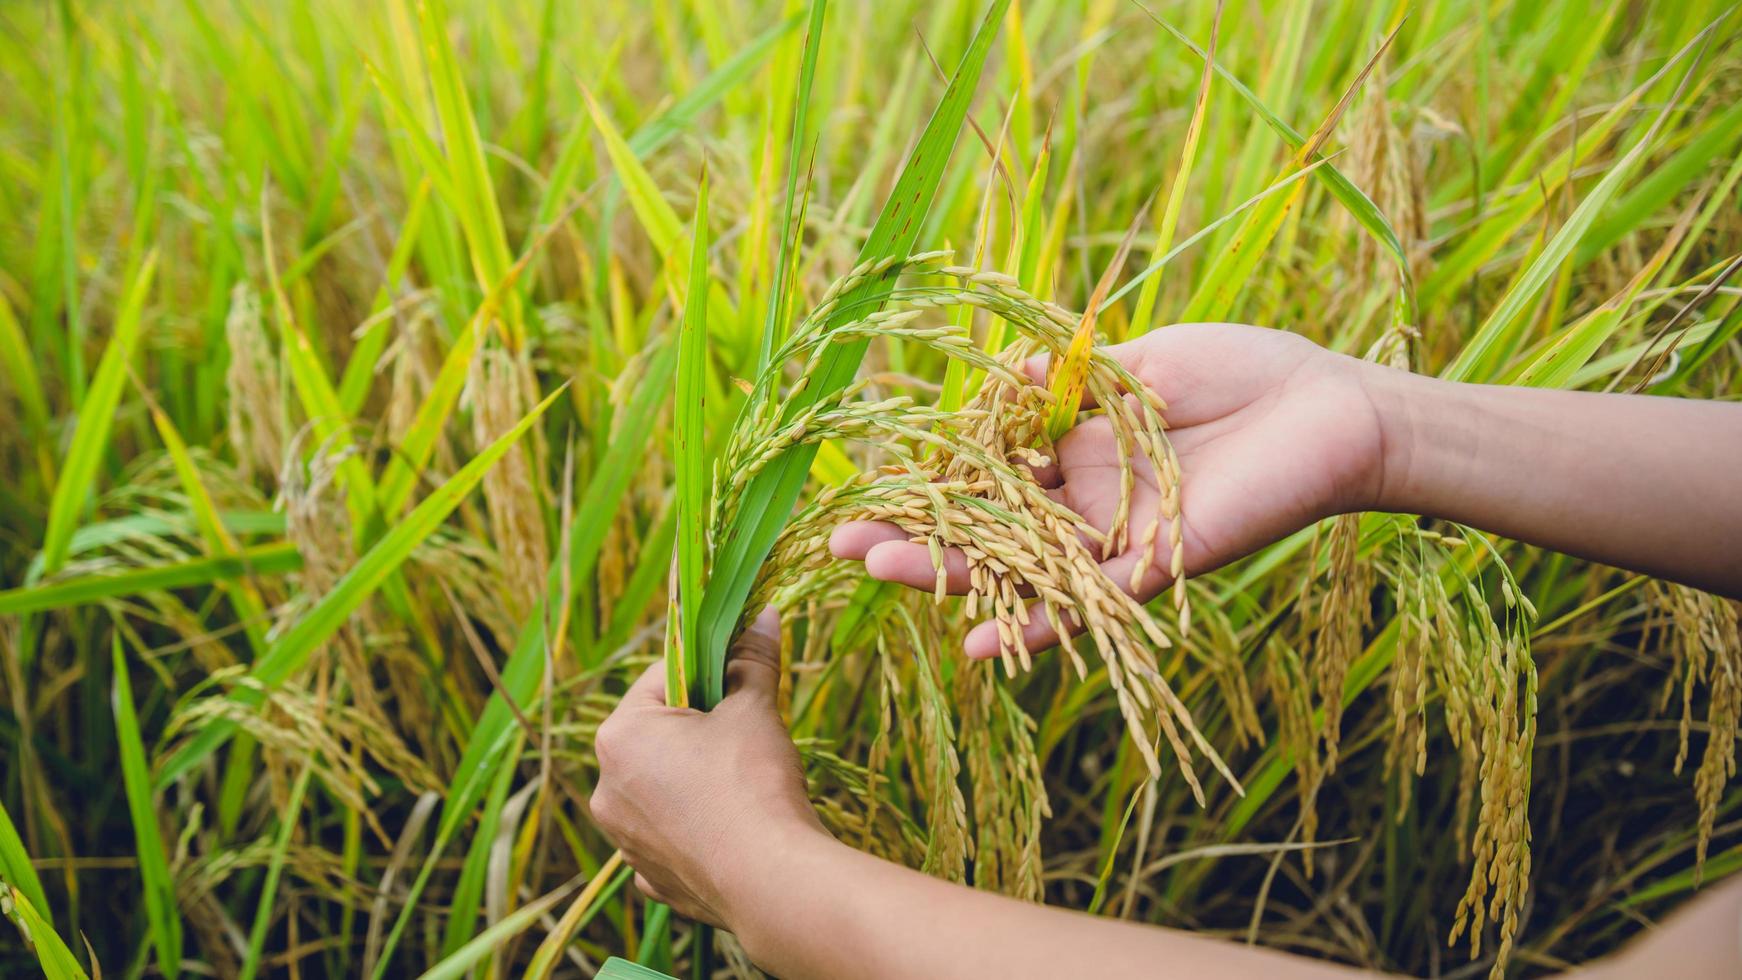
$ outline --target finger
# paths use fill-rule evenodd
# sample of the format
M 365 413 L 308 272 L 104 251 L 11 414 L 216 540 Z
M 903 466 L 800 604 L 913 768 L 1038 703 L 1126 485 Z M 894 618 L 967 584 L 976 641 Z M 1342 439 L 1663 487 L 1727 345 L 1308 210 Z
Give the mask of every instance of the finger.
M 638 872 L 634 876 L 633 880 L 636 887 L 646 898 L 667 904 L 658 889 L 642 874 Z
M 1001 655 L 998 627 L 997 621 L 989 620 L 977 625 L 970 630 L 964 641 L 964 652 L 969 659 L 981 660 L 994 658 Z M 1031 652 L 1041 652 L 1057 644 L 1058 637 L 1040 606 L 1036 604 L 1030 607 L 1029 622 L 1020 629 L 1023 645 Z M 1080 632 L 1080 628 L 1067 617 L 1066 625 L 1070 635 Z
M 625 708 L 666 707 L 665 673 L 666 669 L 663 660 L 656 660 L 634 681 L 625 693 L 619 704 L 619 710 Z
M 880 544 L 891 541 L 905 541 L 910 535 L 892 523 L 880 521 L 852 521 L 837 526 L 830 536 L 830 551 L 835 558 L 863 561 L 870 550 Z
M 867 573 L 876 579 L 905 585 L 923 591 L 933 591 L 936 587 L 937 569 L 928 546 L 906 540 L 884 541 L 869 550 L 864 559 Z M 942 550 L 947 593 L 958 595 L 968 592 L 970 580 L 967 558 L 959 549 L 953 547 Z
M 865 560 L 867 573 L 879 580 L 903 585 L 926 592 L 934 592 L 936 585 L 936 569 L 929 547 L 906 540 L 886 542 L 875 547 Z M 964 595 L 970 590 L 971 578 L 967 557 L 956 547 L 947 547 L 943 551 L 947 595 Z M 1018 595 L 1033 596 L 1033 590 L 1027 585 L 1018 585 Z M 1062 491 L 1047 491 L 1051 494 L 1062 494 Z
M 1049 351 L 1031 356 L 1024 363 L 1024 372 L 1032 383 L 1040 387 L 1048 387 L 1053 356 Z M 1098 403 L 1093 393 L 1085 385 L 1079 404 L 1079 409 L 1086 410 L 1097 407 Z
M 734 645 L 726 667 L 725 686 L 727 700 L 754 699 L 774 703 L 778 694 L 779 682 L 779 618 L 777 610 L 771 605 L 764 608 L 757 618 L 740 636 Z
M 1036 484 L 1044 489 L 1051 490 L 1057 490 L 1064 483 L 1062 470 L 1056 457 L 1049 457 L 1046 464 L 1039 466 L 1031 466 L 1026 463 L 1021 463 L 1020 467 L 1027 470 Z
M 1102 563 L 1099 568 L 1122 590 L 1144 603 L 1160 594 L 1173 581 L 1161 547 L 1164 535 L 1157 545 L 1157 553 L 1147 565 L 1134 592 L 1131 588 L 1131 578 L 1140 556 L 1140 549 L 1133 548 Z M 1039 653 L 1059 644 L 1060 637 L 1040 605 L 1034 604 L 1029 607 L 1028 623 L 1021 628 L 1021 641 L 1030 653 Z M 999 632 L 995 621 L 986 621 L 973 627 L 964 640 L 964 653 L 971 659 L 990 659 L 1001 655 Z M 1077 636 L 1084 629 L 1073 617 L 1065 616 L 1066 636 Z

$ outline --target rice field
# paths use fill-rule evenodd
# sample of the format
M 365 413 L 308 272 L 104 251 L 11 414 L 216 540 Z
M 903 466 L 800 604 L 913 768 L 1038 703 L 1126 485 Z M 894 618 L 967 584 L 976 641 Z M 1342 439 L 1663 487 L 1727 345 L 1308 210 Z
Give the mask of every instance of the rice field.
M 1742 864 L 1742 791 L 1732 786 L 1742 650 L 1737 603 L 1449 524 L 1389 513 L 1339 516 L 1140 604 L 1099 573 L 1079 527 L 1016 469 L 1125 379 L 1099 348 L 1174 322 L 1246 322 L 1291 331 L 1337 350 L 1452 380 L 1742 398 L 1742 20 L 1724 0 L 1246 0 L 1226 4 L 1116 0 L 586 0 L 233 3 L 22 0 L 0 6 L 0 902 L 0 971 L 9 976 L 592 976 L 613 956 L 668 974 L 759 976 L 735 942 L 644 899 L 587 810 L 595 731 L 631 679 L 662 660 L 674 703 L 717 701 L 729 639 L 768 602 L 782 609 L 783 704 L 824 824 L 860 849 L 981 889 L 1418 976 L 1534 976 L 1605 954 Z M 868 516 L 976 553 L 973 596 L 928 595 L 879 582 L 827 553 L 832 528 Z M 1063 652 L 971 662 L 958 653 L 981 618 L 1015 630 L 1024 589 L 1043 598 L 1040 615 L 1086 618 L 1096 639 Z M 1181 505 L 1159 398 L 1107 399 L 1103 412 Z M 1047 394 L 1016 374 L 1035 351 L 1063 364 Z

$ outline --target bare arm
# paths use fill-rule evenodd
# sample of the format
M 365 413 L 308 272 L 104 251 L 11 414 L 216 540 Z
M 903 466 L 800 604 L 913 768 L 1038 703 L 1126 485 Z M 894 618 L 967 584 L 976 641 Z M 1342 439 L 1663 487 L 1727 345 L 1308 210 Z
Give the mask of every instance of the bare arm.
M 591 803 L 594 818 L 619 845 L 642 891 L 692 918 L 720 925 L 736 934 L 755 963 L 784 978 L 1024 977 L 1117 976 L 1331 980 L 1359 976 L 1359 971 L 1302 957 L 1030 904 L 939 880 L 854 850 L 827 834 L 809 803 L 798 756 L 775 707 L 778 686 L 773 617 L 766 613 L 740 642 L 728 670 L 728 696 L 710 713 L 667 707 L 662 701 L 663 671 L 657 664 L 636 683 L 600 730 L 596 744 L 602 774 Z
M 1364 975 L 1355 968 L 1162 928 L 1137 925 L 1022 902 L 938 880 L 856 851 L 829 836 L 809 804 L 797 754 L 775 707 L 778 686 L 772 616 L 766 616 L 743 639 L 728 672 L 728 697 L 710 714 L 663 705 L 663 671 L 656 665 L 631 690 L 598 734 L 601 780 L 592 798 L 593 816 L 620 846 L 643 893 L 672 905 L 682 915 L 729 928 L 758 966 L 789 979 L 1114 976 L 1334 980 Z M 1742 881 L 1727 882 L 1614 957 L 1578 970 L 1581 980 L 1657 975 L 1690 979 L 1742 976 Z
M 1730 597 L 1742 598 L 1742 404 L 1450 383 L 1373 367 L 1366 381 L 1384 422 L 1383 477 L 1375 505 L 1379 509 L 1437 516 L 1569 554 L 1670 579 Z
M 1207 572 L 1333 513 L 1378 509 L 1423 513 L 1739 597 L 1742 589 L 1742 405 L 1455 385 L 1355 361 L 1279 331 L 1233 325 L 1189 325 L 1164 329 L 1113 351 L 1169 404 L 1170 437 L 1182 461 L 1187 571 Z M 1018 902 L 935 880 L 852 850 L 828 837 L 808 804 L 796 754 L 773 706 L 776 677 L 766 619 L 748 637 L 727 678 L 732 694 L 709 714 L 663 707 L 656 670 L 636 686 L 598 736 L 601 782 L 593 802 L 595 818 L 622 847 L 643 891 L 687 915 L 732 929 L 757 963 L 784 977 L 1041 976 L 1107 975 L 1303 978 L 1352 976 L 1352 969 L 1163 929 L 1136 926 Z M 1742 959 L 1737 933 L 1742 894 L 1735 885 L 1706 899 L 1618 957 L 1580 971 L 1582 976 L 1735 976 Z M 1091 418 L 1060 441 L 1055 478 L 1064 500 L 1084 515 L 1103 511 L 1118 482 L 1101 479 L 1119 447 L 1102 422 Z M 842 527 L 831 542 L 837 556 L 864 560 L 871 575 L 930 590 L 936 581 L 928 549 L 887 524 Z M 1152 563 L 1139 593 L 1153 596 L 1168 585 L 1165 561 Z M 995 655 L 994 635 L 982 627 L 967 638 L 969 656 Z M 1037 616 L 1024 639 L 1037 650 L 1056 640 Z M 960 554 L 946 556 L 951 588 L 967 586 Z M 1156 504 L 1139 479 L 1137 507 Z
M 805 978 L 1149 976 L 1204 979 L 1270 977 L 1276 980 L 1330 980 L 1367 975 L 1353 968 L 1195 935 L 1036 905 L 944 882 L 851 849 L 818 830 L 800 833 L 772 831 L 784 835 L 741 856 L 729 887 L 726 921 L 756 963 L 773 974 L 798 980 Z
M 1108 351 L 1168 403 L 1169 438 L 1180 457 L 1186 573 L 1209 572 L 1326 517 L 1353 511 L 1382 510 L 1442 517 L 1501 535 L 1742 598 L 1742 403 L 1449 383 L 1336 354 L 1287 332 L 1238 324 L 1187 324 L 1164 328 Z M 1117 512 L 1119 484 L 1104 475 L 1122 463 L 1123 451 L 1103 418 L 1089 418 L 1058 442 L 1056 477 L 1063 502 L 1091 520 Z M 929 550 L 892 525 L 861 522 L 840 527 L 830 544 L 838 557 L 863 560 L 872 576 L 930 591 L 936 582 Z M 1140 527 L 1163 499 L 1141 462 L 1130 513 Z M 1158 555 L 1136 593 L 1149 599 L 1170 585 L 1166 555 Z M 966 639 L 969 657 L 995 656 L 997 632 L 984 623 Z M 1057 641 L 1043 617 L 1036 617 L 1024 634 L 1032 650 Z M 952 589 L 964 591 L 968 577 L 960 554 L 945 554 Z M 1106 565 L 1115 582 L 1127 579 L 1132 556 L 1120 553 Z M 1036 383 L 1045 381 L 1046 361 L 1036 358 L 1027 368 Z

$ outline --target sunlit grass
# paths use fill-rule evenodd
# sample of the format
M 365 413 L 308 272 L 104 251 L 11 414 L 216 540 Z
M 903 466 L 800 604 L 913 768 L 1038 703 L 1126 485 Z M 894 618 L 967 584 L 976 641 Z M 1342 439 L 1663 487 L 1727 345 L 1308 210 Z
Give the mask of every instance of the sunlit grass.
M 958 285 L 908 256 L 938 250 L 1071 312 L 1085 339 L 1119 340 L 1182 318 L 1244 320 L 1296 331 L 1338 350 L 1462 380 L 1734 398 L 1739 390 L 1742 108 L 1738 22 L 1722 0 L 1637 5 L 1615 0 L 1173 3 L 964 0 L 946 3 L 427 2 L 243 4 L 69 2 L 5 4 L 0 16 L 0 709 L 0 901 L 20 928 L 0 945 L 4 970 L 265 974 L 590 974 L 611 954 L 677 973 L 708 934 L 642 901 L 586 812 L 592 733 L 628 680 L 669 650 L 668 691 L 697 704 L 719 698 L 724 653 L 783 529 L 827 488 L 930 448 L 918 431 L 877 443 L 803 437 L 820 408 L 946 423 L 987 385 L 988 361 L 1021 335 L 988 307 L 965 304 L 884 330 L 858 324 Z M 1443 949 L 1464 891 L 1491 866 L 1513 909 L 1524 893 L 1471 820 L 1476 745 L 1451 738 L 1465 720 L 1507 731 L 1534 832 L 1532 888 L 1511 968 L 1596 956 L 1687 896 L 1702 855 L 1706 881 L 1740 867 L 1739 794 L 1712 778 L 1699 725 L 1680 776 L 1679 705 L 1659 714 L 1656 693 L 1698 659 L 1687 637 L 1736 635 L 1718 601 L 1459 529 L 1369 514 L 1309 529 L 1177 591 L 1159 669 L 1235 780 L 1156 775 L 1126 733 L 1112 680 L 1096 658 L 1082 680 L 1048 660 L 1013 678 L 958 659 L 965 616 L 823 561 L 781 589 L 792 688 L 784 696 L 824 821 L 856 846 L 986 887 L 1408 973 L 1463 962 Z M 785 441 L 740 488 L 715 463 L 771 409 Z M 1482 685 L 1503 676 L 1536 691 L 1535 745 Z M 855 327 L 809 362 L 775 360 L 805 316 L 820 331 Z M 1064 426 L 1083 380 L 1057 377 Z

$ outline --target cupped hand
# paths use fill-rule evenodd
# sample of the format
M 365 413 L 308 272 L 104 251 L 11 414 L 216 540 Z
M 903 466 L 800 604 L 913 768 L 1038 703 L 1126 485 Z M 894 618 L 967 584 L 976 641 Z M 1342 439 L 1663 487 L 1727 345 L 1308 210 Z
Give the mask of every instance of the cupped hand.
M 826 834 L 809 802 L 797 752 L 778 712 L 778 620 L 771 607 L 741 636 L 727 665 L 725 698 L 710 712 L 665 705 L 663 665 L 655 663 L 635 682 L 597 732 L 595 746 L 601 776 L 589 803 L 593 819 L 619 847 L 642 893 L 695 920 L 730 926 L 729 882 L 740 879 L 740 866 L 754 864 L 755 856 L 805 833 Z
M 1286 331 L 1236 324 L 1181 324 L 1106 349 L 1137 379 L 1167 402 L 1168 435 L 1180 461 L 1183 565 L 1188 576 L 1213 570 L 1329 515 L 1373 506 L 1382 482 L 1384 439 L 1372 389 L 1385 369 L 1330 351 Z M 1057 466 L 1036 476 L 1090 524 L 1105 533 L 1118 509 L 1122 459 L 1109 421 L 1097 414 L 1085 419 L 1057 443 Z M 891 523 L 857 522 L 840 526 L 830 540 L 836 557 L 863 561 L 872 577 L 931 591 L 937 580 L 929 550 Z M 1163 499 L 1152 468 L 1141 458 L 1133 461 L 1135 479 L 1128 542 L 1102 566 L 1121 587 L 1128 587 L 1144 528 L 1157 515 Z M 1168 523 L 1163 517 L 1155 556 L 1134 594 L 1149 600 L 1171 584 Z M 967 655 L 984 659 L 998 654 L 997 634 L 991 623 L 982 623 L 967 635 Z M 1023 636 L 1031 651 L 1043 649 L 1058 641 L 1045 616 L 1033 616 Z M 965 592 L 968 580 L 965 556 L 953 549 L 944 553 L 950 591 Z M 1048 362 L 1044 355 L 1030 360 L 1025 368 L 1032 383 L 1045 384 Z

